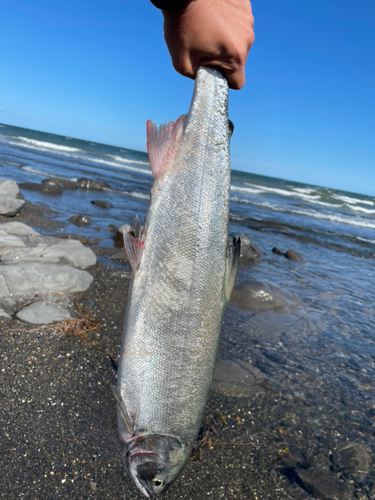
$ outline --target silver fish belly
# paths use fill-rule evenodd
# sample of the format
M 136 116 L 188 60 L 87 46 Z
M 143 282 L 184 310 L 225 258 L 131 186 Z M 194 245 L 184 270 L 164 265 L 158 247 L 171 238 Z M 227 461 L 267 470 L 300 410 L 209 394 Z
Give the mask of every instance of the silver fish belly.
M 160 495 L 172 483 L 188 458 L 198 434 L 216 359 L 223 315 L 236 275 L 239 252 L 239 239 L 228 245 L 230 168 L 228 116 L 228 85 L 226 79 L 216 69 L 200 67 L 198 71 L 189 114 L 174 122 L 156 128 L 152 121 L 147 124 L 149 158 L 154 177 L 150 203 L 143 231 L 133 237 L 124 234 L 125 245 L 133 270 L 133 275 L 126 313 L 119 365 L 117 386 L 114 390 L 117 402 L 119 433 L 125 466 L 138 487 L 146 497 Z

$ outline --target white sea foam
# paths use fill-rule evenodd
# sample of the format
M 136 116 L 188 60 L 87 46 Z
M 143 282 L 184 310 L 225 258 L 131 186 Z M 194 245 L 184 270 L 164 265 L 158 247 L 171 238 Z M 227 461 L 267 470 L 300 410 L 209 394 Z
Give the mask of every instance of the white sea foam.
M 122 193 L 135 198 L 147 200 L 149 201 L 150 199 L 150 195 L 142 194 L 144 193 L 135 192 L 131 192 L 123 191 Z
M 277 188 L 255 185 L 247 183 L 244 183 L 248 186 L 252 186 L 250 187 L 261 190 L 262 192 L 266 192 L 281 195 L 281 196 L 296 197 L 304 199 L 310 201 L 321 198 L 320 197 L 320 195 L 312 195 L 300 192 L 296 193 L 297 192 L 293 191 Z
M 89 157 L 91 162 L 103 164 L 116 167 L 116 168 L 120 168 L 128 170 L 133 171 L 152 176 L 152 173 L 150 169 L 135 167 L 132 166 L 126 163 L 127 164 L 121 164 L 118 162 L 110 161 L 92 157 L 93 158 Z M 130 164 L 135 163 L 131 160 L 128 160 Z
M 248 193 L 251 194 L 259 194 L 263 192 L 261 189 L 255 189 L 246 187 L 232 186 L 230 187 L 231 191 L 242 192 Z
M 333 194 L 332 196 L 336 199 L 337 199 L 351 205 L 356 204 L 364 204 L 374 206 L 374 202 L 370 200 L 366 200 L 349 197 L 341 195 Z
M 348 204 L 348 207 L 354 211 L 355 211 L 371 215 L 374 214 L 375 214 L 375 210 L 368 209 L 354 205 Z
M 356 236 L 355 239 L 368 243 L 375 244 L 375 240 L 373 240 L 365 238 L 358 236 Z
M 25 171 L 31 173 L 39 175 L 44 175 L 42 176 L 50 175 L 47 172 L 33 168 L 34 167 L 25 166 L 20 167 Z
M 41 141 L 25 138 L 20 136 L 16 138 L 19 142 L 16 143 L 16 144 L 41 150 L 48 151 L 52 150 L 66 152 L 78 152 L 82 150 L 66 146 L 60 145 L 53 143 Z
M 292 189 L 297 192 L 299 193 L 306 194 L 310 194 L 317 190 L 316 189 L 310 188 L 297 188 L 293 187 Z
M 129 163 L 142 165 L 149 166 L 149 162 L 148 161 L 136 160 L 122 157 L 114 155 L 109 157 L 119 162 L 123 162 L 127 164 Z

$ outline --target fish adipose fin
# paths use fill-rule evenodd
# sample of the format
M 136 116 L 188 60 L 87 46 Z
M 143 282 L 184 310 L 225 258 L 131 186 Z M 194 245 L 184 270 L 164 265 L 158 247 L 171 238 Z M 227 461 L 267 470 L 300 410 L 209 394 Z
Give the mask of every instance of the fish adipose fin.
M 150 120 L 148 120 L 146 125 L 147 135 L 147 147 L 150 165 L 154 178 L 157 179 L 162 172 L 162 166 L 169 150 L 175 147 L 178 143 L 177 139 L 182 136 L 185 119 L 187 115 L 183 115 L 178 118 L 176 122 L 170 122 L 166 124 L 163 124 L 158 127 Z
M 111 387 L 113 392 L 124 423 L 126 431 L 129 435 L 133 435 L 133 424 L 130 418 L 123 399 L 121 395 L 120 391 L 117 386 L 112 385 Z
M 238 270 L 239 266 L 240 253 L 241 243 L 240 237 L 236 236 L 237 237 L 229 237 L 228 242 L 227 269 L 226 267 L 226 298 L 228 302 L 232 293 Z
M 140 265 L 145 244 L 141 237 L 141 227 L 140 222 L 138 216 L 136 216 L 134 231 L 134 237 L 125 230 L 123 230 L 124 247 L 131 266 L 134 273 L 138 269 Z

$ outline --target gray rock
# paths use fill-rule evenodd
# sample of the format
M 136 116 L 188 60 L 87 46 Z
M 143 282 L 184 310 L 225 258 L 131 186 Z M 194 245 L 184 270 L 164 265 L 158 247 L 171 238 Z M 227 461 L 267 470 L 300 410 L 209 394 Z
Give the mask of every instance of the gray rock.
M 0 195 L 0 215 L 13 216 L 17 214 L 25 204 L 25 201 L 10 196 Z
M 19 222 L 8 222 L 0 225 L 0 230 L 4 231 L 9 234 L 22 235 L 24 235 L 39 234 L 39 233 L 26 224 Z
M 90 202 L 92 203 L 92 204 L 101 208 L 112 208 L 113 206 L 112 204 L 106 201 L 98 200 L 94 200 Z
M 15 247 L 25 247 L 25 245 L 23 241 L 15 235 L 9 234 L 7 232 L 0 230 L 0 255 L 5 252 Z
M 285 254 L 286 257 L 292 260 L 301 261 L 303 261 L 303 257 L 297 252 L 291 249 L 289 249 Z
M 300 302 L 299 298 L 294 294 L 286 291 L 281 288 L 266 281 L 259 281 L 247 280 L 234 287 L 230 301 L 233 304 L 239 307 L 255 312 L 265 311 L 276 308 L 276 312 L 280 308 L 279 312 L 285 312 L 285 306 L 290 306 Z
M 77 180 L 77 186 L 78 188 L 95 190 L 99 190 L 101 191 L 105 189 L 110 189 L 110 185 L 106 182 L 91 180 L 87 178 L 81 178 Z
M 60 264 L 67 264 L 82 269 L 84 269 L 95 265 L 97 261 L 95 254 L 91 249 L 86 247 L 78 240 L 60 240 L 57 244 L 47 245 L 42 243 L 36 246 L 22 250 L 16 249 L 5 252 L 1 257 L 1 261 L 6 264 L 18 264 L 22 262 L 38 262 Z
M 16 318 L 27 323 L 35 325 L 43 325 L 50 324 L 56 322 L 65 320 L 70 318 L 71 316 L 70 312 L 66 309 L 42 303 L 33 303 L 16 313 Z
M 77 185 L 76 181 L 74 181 L 67 179 L 55 177 L 50 177 L 52 178 L 45 179 L 41 182 L 44 183 L 52 182 L 60 184 L 66 189 L 77 189 Z
M 15 265 L 0 266 L 0 273 L 5 279 L 9 290 L 11 294 L 16 295 L 31 293 L 61 292 L 74 292 L 87 290 L 94 279 L 88 272 L 76 269 L 66 265 L 46 264 L 32 262 Z
M 313 495 L 316 499 L 323 500 L 351 500 L 353 492 L 351 487 L 339 480 L 333 473 L 313 467 L 306 469 L 297 469 L 296 473 L 300 481 L 300 485 L 309 493 Z
M 20 192 L 18 184 L 13 180 L 6 179 L 4 178 L 0 178 L 0 196 L 5 196 L 16 197 L 19 193 Z
M 256 384 L 264 379 L 264 375 L 256 368 L 252 364 L 239 360 L 219 360 L 216 363 L 213 378 L 211 385 L 211 390 L 229 397 L 250 397 L 256 389 Z
M 278 255 L 284 255 L 284 251 L 283 253 L 279 248 L 275 247 L 273 249 L 272 247 L 272 252 Z
M 45 194 L 50 195 L 57 195 L 62 193 L 63 189 L 63 188 L 62 184 L 51 181 L 47 181 L 49 182 L 37 183 L 28 182 L 22 183 L 20 184 L 20 188 L 23 189 L 31 191 L 39 191 Z
M 348 443 L 347 445 L 336 452 L 333 453 L 331 457 L 331 461 L 346 474 L 353 475 L 363 476 L 368 474 L 371 468 L 371 461 L 369 453 L 364 445 L 357 443 Z
M 2 309 L 0 309 L 0 318 L 8 319 L 9 320 L 13 318 Z
M 10 294 L 10 292 L 5 279 L 4 276 L 0 275 L 0 297 L 8 297 Z
M 106 230 L 106 231 L 112 233 L 117 233 L 118 229 L 116 228 L 118 227 L 113 224 L 109 224 Z
M 118 228 L 116 233 L 114 236 L 114 243 L 115 247 L 120 248 L 124 246 L 123 233 L 123 231 L 125 231 L 132 235 L 132 227 L 128 224 L 126 224 Z
M 93 220 L 89 217 L 81 214 L 77 214 L 69 218 L 68 220 L 74 224 L 78 226 L 80 226 L 92 224 Z
M 241 243 L 241 254 L 240 254 L 242 261 L 247 262 L 253 262 L 257 260 L 261 257 L 262 252 L 256 244 L 252 242 L 248 234 L 246 233 L 240 233 Z
M 110 257 L 112 259 L 110 260 L 119 261 L 128 261 L 128 258 L 125 250 L 123 250 L 118 252 L 117 252 Z

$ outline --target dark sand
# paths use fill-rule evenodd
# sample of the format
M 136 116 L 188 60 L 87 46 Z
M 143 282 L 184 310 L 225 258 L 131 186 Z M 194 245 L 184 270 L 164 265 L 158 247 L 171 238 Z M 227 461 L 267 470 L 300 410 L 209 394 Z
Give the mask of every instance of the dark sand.
M 0 366 L 0 426 L 1 430 L 0 451 L 2 469 L 0 477 L 0 497 L 8 500 L 19 499 L 143 499 L 123 469 L 117 438 L 116 406 L 110 387 L 115 381 L 115 374 L 110 365 L 108 356 L 118 358 L 130 274 L 127 266 L 115 267 L 104 264 L 103 256 L 111 254 L 118 250 L 92 247 L 101 258 L 93 273 L 95 282 L 89 291 L 75 296 L 77 317 L 98 318 L 100 325 L 95 331 L 95 322 L 90 323 L 92 332 L 67 334 L 62 323 L 43 329 L 33 329 L 15 320 L 3 325 L 0 340 L 1 361 Z M 232 390 L 211 391 L 202 425 L 202 431 L 192 458 L 164 499 L 266 499 L 356 498 L 371 499 L 372 481 L 362 486 L 356 482 L 354 496 L 347 491 L 337 496 L 311 496 L 296 482 L 295 467 L 319 467 L 330 472 L 329 450 L 334 448 L 335 441 L 305 419 L 303 411 L 296 411 L 296 399 L 301 408 L 308 408 L 312 418 L 323 418 L 322 428 L 335 426 L 335 414 L 322 416 L 314 401 L 301 401 L 278 391 L 260 374 L 243 391 L 234 385 Z M 226 313 L 219 355 L 222 359 L 250 359 L 247 344 L 232 340 L 232 332 L 242 328 L 247 317 L 231 305 Z M 32 214 L 26 209 L 14 219 L 54 233 L 53 222 L 41 210 L 34 208 Z

